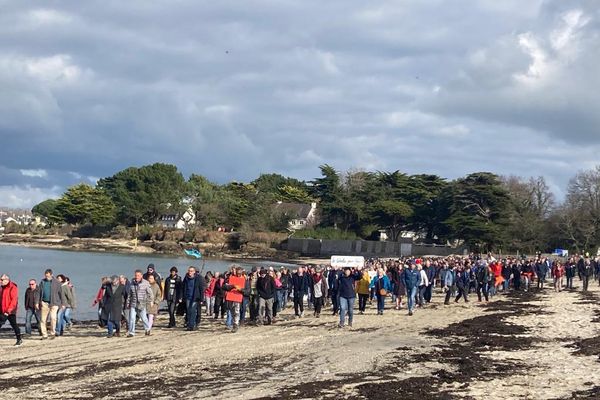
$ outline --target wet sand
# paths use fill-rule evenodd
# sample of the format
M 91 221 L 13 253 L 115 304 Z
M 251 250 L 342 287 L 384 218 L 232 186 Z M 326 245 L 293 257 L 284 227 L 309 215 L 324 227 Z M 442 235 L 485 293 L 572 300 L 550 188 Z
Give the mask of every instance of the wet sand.
M 443 306 L 441 293 L 435 293 L 432 304 L 408 317 L 405 310 L 397 311 L 388 308 L 383 316 L 377 316 L 374 304 L 365 315 L 355 315 L 354 328 L 337 329 L 337 318 L 324 311 L 318 320 L 307 310 L 303 319 L 295 319 L 289 307 L 282 315 L 282 319 L 273 326 L 243 326 L 236 335 L 227 331 L 222 320 L 203 322 L 198 332 L 164 329 L 165 319 L 161 315 L 151 337 L 119 338 L 106 339 L 104 331 L 91 325 L 74 326 L 67 336 L 42 342 L 36 337 L 27 338 L 22 348 L 13 348 L 14 339 L 5 328 L 0 335 L 0 399 L 52 399 L 198 398 L 261 399 L 304 398 L 351 399 L 358 398 L 451 399 L 600 399 L 600 292 L 596 283 L 590 293 L 564 291 L 557 294 L 550 289 L 496 296 L 489 304 L 478 303 L 473 295 L 470 302 Z

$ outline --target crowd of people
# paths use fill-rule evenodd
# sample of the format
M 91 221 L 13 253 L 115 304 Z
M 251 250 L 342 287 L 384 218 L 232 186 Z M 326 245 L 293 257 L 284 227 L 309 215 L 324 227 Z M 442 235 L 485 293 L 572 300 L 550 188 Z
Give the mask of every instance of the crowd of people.
M 145 335 L 150 336 L 161 305 L 165 304 L 169 318 L 166 328 L 177 328 L 177 317 L 183 317 L 183 326 L 189 331 L 197 330 L 203 318 L 224 319 L 226 328 L 236 333 L 242 324 L 270 325 L 277 322 L 278 315 L 290 305 L 296 318 L 304 318 L 306 308 L 318 319 L 326 307 L 330 307 L 331 314 L 339 316 L 338 328 L 353 325 L 355 302 L 358 297 L 358 312 L 364 315 L 368 304 L 376 303 L 377 315 L 382 315 L 386 309 L 386 300 L 390 299 L 395 310 L 406 309 L 409 316 L 432 301 L 434 292 L 442 292 L 444 305 L 462 300 L 468 302 L 470 296 L 476 294 L 478 301 L 487 301 L 499 292 L 513 290 L 529 291 L 534 285 L 543 290 L 548 278 L 552 278 L 553 288 L 556 292 L 572 288 L 575 276 L 582 282 L 582 291 L 587 291 L 591 280 L 600 280 L 600 258 L 590 258 L 588 254 L 567 259 L 550 259 L 541 255 L 530 259 L 515 257 L 497 259 L 489 254 L 484 256 L 433 258 L 368 259 L 363 267 L 349 268 L 336 268 L 329 265 L 299 266 L 292 270 L 285 267 L 280 269 L 252 267 L 250 271 L 233 264 L 226 273 L 204 272 L 191 265 L 182 277 L 174 266 L 164 280 L 151 263 L 144 272 L 138 269 L 131 280 L 124 275 L 103 277 L 94 304 L 98 306 L 98 325 L 107 330 L 107 337 L 121 336 L 121 330 L 126 329 L 126 337 L 135 337 L 138 323 L 143 325 Z M 25 334 L 31 335 L 34 318 L 42 340 L 62 335 L 72 327 L 71 315 L 76 306 L 74 289 L 69 278 L 63 275 L 54 276 L 52 269 L 47 269 L 42 280 L 38 283 L 32 278 L 25 292 Z M 20 329 L 17 322 L 18 287 L 5 273 L 0 278 L 0 327 L 8 320 L 17 338 L 16 347 L 23 343 Z

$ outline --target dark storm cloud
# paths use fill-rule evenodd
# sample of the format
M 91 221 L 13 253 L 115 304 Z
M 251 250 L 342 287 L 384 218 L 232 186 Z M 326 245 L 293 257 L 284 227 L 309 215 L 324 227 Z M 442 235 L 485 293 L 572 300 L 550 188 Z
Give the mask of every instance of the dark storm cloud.
M 140 2 L 94 1 L 65 4 L 61 2 L 4 2 L 0 22 L 0 133 L 3 152 L 0 161 L 0 203 L 31 205 L 45 195 L 56 196 L 68 185 L 109 175 L 125 167 L 161 161 L 177 164 L 186 175 L 196 171 L 218 181 L 254 179 L 260 172 L 278 172 L 306 179 L 316 177 L 319 165 L 327 162 L 342 170 L 353 168 L 435 173 L 451 178 L 484 169 L 503 174 L 546 175 L 559 193 L 572 172 L 555 158 L 558 150 L 580 153 L 579 169 L 593 164 L 597 146 L 598 94 L 589 88 L 597 87 L 598 11 L 593 2 L 523 1 L 440 1 L 366 3 L 355 1 L 262 1 L 246 2 Z

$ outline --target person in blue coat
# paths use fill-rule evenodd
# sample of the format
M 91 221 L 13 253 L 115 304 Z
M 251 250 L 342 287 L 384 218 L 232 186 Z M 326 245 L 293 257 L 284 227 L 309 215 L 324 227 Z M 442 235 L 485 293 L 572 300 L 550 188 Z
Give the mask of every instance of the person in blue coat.
M 378 315 L 382 315 L 385 307 L 385 299 L 388 293 L 392 291 L 391 283 L 388 277 L 384 272 L 382 268 L 377 269 L 377 274 L 371 281 L 369 288 L 375 290 L 377 301 L 377 311 Z
M 440 278 L 444 283 L 443 289 L 446 294 L 444 304 L 448 305 L 454 289 L 455 287 L 455 273 L 454 269 L 449 267 L 450 266 L 445 266 L 440 272 Z
M 405 270 L 404 276 L 408 299 L 407 302 L 409 312 L 408 315 L 412 317 L 414 309 L 416 293 L 421 281 L 420 272 L 416 268 L 414 263 L 411 263 L 408 269 Z

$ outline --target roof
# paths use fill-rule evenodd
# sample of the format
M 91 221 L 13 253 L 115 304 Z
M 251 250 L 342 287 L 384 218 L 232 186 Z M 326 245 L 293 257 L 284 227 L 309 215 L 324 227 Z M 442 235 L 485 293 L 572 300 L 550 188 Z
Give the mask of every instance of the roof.
M 281 213 L 293 218 L 306 219 L 309 217 L 312 208 L 311 204 L 293 203 L 279 202 L 274 205 L 274 211 Z

